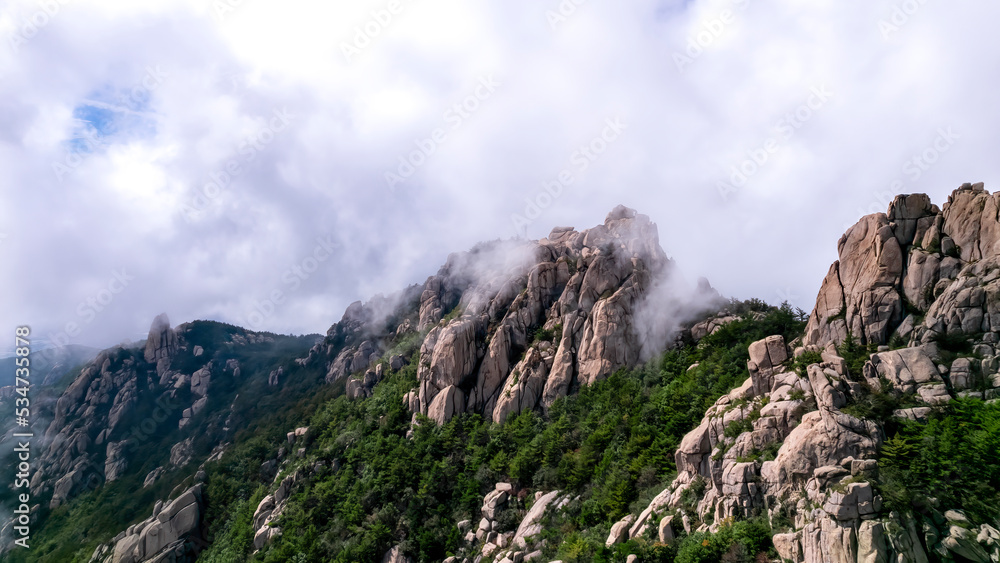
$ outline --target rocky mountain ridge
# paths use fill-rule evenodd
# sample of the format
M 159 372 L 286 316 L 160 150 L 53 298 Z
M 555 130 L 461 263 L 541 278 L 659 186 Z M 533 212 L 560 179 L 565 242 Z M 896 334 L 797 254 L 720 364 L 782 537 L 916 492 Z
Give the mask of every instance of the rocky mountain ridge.
M 280 392 L 290 371 L 322 369 L 327 384 L 346 384 L 346 392 L 357 399 L 367 395 L 386 369 L 397 369 L 414 354 L 420 353 L 419 384 L 408 399 L 416 425 L 422 415 L 441 424 L 461 412 L 476 412 L 501 423 L 509 414 L 548 405 L 571 390 L 638 362 L 644 347 L 666 345 L 645 340 L 631 319 L 648 292 L 669 275 L 672 264 L 659 245 L 656 227 L 647 217 L 619 205 L 602 225 L 582 232 L 557 227 L 547 240 L 486 243 L 466 253 L 453 254 L 437 275 L 398 294 L 351 305 L 323 339 L 290 365 L 276 365 L 266 374 L 267 386 Z M 157 439 L 171 441 L 169 461 L 149 471 L 142 486 L 147 487 L 161 475 L 199 459 L 193 439 L 206 428 L 185 428 L 205 411 L 214 421 L 212 454 L 231 436 L 224 404 L 209 410 L 212 389 L 221 381 L 234 388 L 242 378 L 240 361 L 233 357 L 233 348 L 273 345 L 275 336 L 227 327 L 212 341 L 192 335 L 209 329 L 188 323 L 172 328 L 165 314 L 154 319 L 147 340 L 138 348 L 119 347 L 103 351 L 85 366 L 58 399 L 44 437 L 45 448 L 31 482 L 33 496 L 47 500 L 48 509 L 53 510 L 79 495 L 115 481 L 133 470 L 138 447 Z M 401 339 L 419 343 L 405 357 L 385 352 Z M 134 548 L 136 562 L 158 552 Z M 710 289 L 700 288 L 708 298 L 718 297 Z
M 541 241 L 496 241 L 451 256 L 438 274 L 395 295 L 352 304 L 321 340 L 285 342 L 285 359 L 269 351 L 282 337 L 211 324 L 188 323 L 172 329 L 166 316 L 155 319 L 143 349 L 107 349 L 86 365 L 57 402 L 32 490 L 54 510 L 89 491 L 143 473 L 143 489 L 169 482 L 173 489 L 153 505 L 153 515 L 98 547 L 91 560 L 121 562 L 195 560 L 206 545 L 202 532 L 210 526 L 212 478 L 205 465 L 225 460 L 241 426 L 268 415 L 244 403 L 265 392 L 278 404 L 292 393 L 344 395 L 354 404 L 384 400 L 383 386 L 407 384 L 399 394 L 408 423 L 405 440 L 419 442 L 419 433 L 477 416 L 498 427 L 529 412 L 541 417 L 583 388 L 597 385 L 621 369 L 634 369 L 666 347 L 690 347 L 732 324 L 765 317 L 762 312 L 732 313 L 706 282 L 689 291 L 674 283 L 675 266 L 660 247 L 655 223 L 620 205 L 597 227 L 582 231 L 559 226 Z M 991 404 L 1000 398 L 1000 196 L 966 183 L 940 209 L 924 194 L 897 196 L 886 212 L 865 216 L 838 241 L 838 258 L 824 279 L 803 335 L 772 335 L 750 344 L 743 384 L 720 396 L 672 449 L 676 472 L 652 498 L 603 530 L 607 550 L 667 553 L 687 538 L 723 533 L 741 520 L 765 519 L 777 557 L 792 562 L 1000 561 L 1000 523 L 973 519 L 960 507 L 925 499 L 918 508 L 903 510 L 882 494 L 883 449 L 901 425 L 936 419 L 952 402 L 973 400 Z M 552 526 L 570 526 L 568 514 L 578 514 L 588 492 L 525 486 L 541 474 L 492 482 L 473 517 L 454 522 L 457 547 L 445 561 L 519 563 L 573 550 L 553 545 Z M 270 448 L 251 482 L 264 487 L 246 513 L 251 549 L 245 556 L 268 559 L 288 536 L 288 518 L 299 518 L 322 479 L 349 479 L 346 440 L 359 439 L 353 430 L 316 445 L 326 429 L 288 418 L 286 439 Z M 383 562 L 414 561 L 408 530 L 389 530 L 395 545 L 384 551 Z M 155 468 L 136 459 L 138 451 L 156 442 L 170 451 Z M 711 382 L 713 368 L 694 363 L 683 369 Z M 375 471 L 362 463 L 353 478 Z
M 990 195 L 981 184 L 966 184 L 953 193 L 941 211 L 922 194 L 895 197 L 887 213 L 865 216 L 839 240 L 840 259 L 831 266 L 809 320 L 803 342 L 793 349 L 779 337 L 769 337 L 750 346 L 749 379 L 711 407 L 700 425 L 685 437 L 675 456 L 679 477 L 635 519 L 622 522 L 631 526 L 624 538 L 640 536 L 656 524 L 653 514 L 674 513 L 659 520 L 660 539 L 676 515 L 689 533 L 694 520 L 707 531 L 726 521 L 765 512 L 776 530 L 778 520 L 786 521 L 788 530 L 774 535 L 774 545 L 783 560 L 807 563 L 948 560 L 997 561 L 1000 557 L 1000 532 L 987 522 L 973 527 L 956 507 L 938 507 L 917 518 L 883 510 L 883 501 L 871 484 L 878 471 L 876 457 L 885 437 L 884 427 L 872 420 L 851 415 L 844 407 L 873 392 L 889 393 L 914 405 L 892 412 L 899 419 L 926 419 L 934 408 L 960 397 L 1000 402 L 997 299 L 1000 220 L 996 195 Z M 877 347 L 860 372 L 852 372 L 837 347 L 854 338 Z M 958 338 L 967 341 L 973 353 L 952 360 L 939 343 Z M 795 366 L 794 360 L 811 355 L 818 362 Z M 761 461 L 761 453 L 776 447 L 773 459 Z M 690 491 L 696 494 L 697 504 L 690 507 Z
M 383 304 L 353 304 L 343 318 L 303 362 L 326 361 L 328 383 L 364 371 L 356 393 L 363 396 L 381 377 L 376 365 L 391 337 L 413 333 L 421 339 L 419 385 L 407 399 L 415 418 L 422 414 L 440 424 L 463 412 L 474 412 L 500 423 L 513 413 L 549 405 L 575 388 L 604 378 L 618 368 L 635 365 L 643 356 L 666 347 L 666 331 L 643 330 L 635 319 L 645 300 L 673 275 L 674 266 L 660 246 L 656 226 L 646 216 L 619 205 L 599 226 L 579 232 L 569 227 L 556 227 L 547 238 L 534 242 L 478 247 L 469 253 L 452 255 L 438 274 L 427 279 L 419 294 L 419 307 L 396 328 L 379 334 L 362 320 Z M 691 300 L 709 305 L 719 297 L 704 283 L 695 294 L 674 296 L 678 301 Z M 353 326 L 353 331 L 371 335 L 333 354 L 346 326 Z M 402 301 L 412 300 L 416 293 L 411 288 Z M 655 341 L 656 334 L 664 334 L 664 341 Z
M 231 360 L 219 365 L 209 359 L 202 363 L 199 359 L 204 353 L 204 347 L 187 343 L 185 335 L 191 327 L 185 324 L 171 329 L 167 315 L 159 315 L 152 324 L 149 336 L 142 350 L 118 347 L 100 352 L 94 360 L 87 364 L 58 400 L 44 437 L 47 446 L 31 482 L 32 494 L 37 497 L 50 496 L 49 507 L 54 509 L 78 493 L 118 479 L 125 471 L 129 461 L 128 452 L 151 435 L 184 426 L 186 420 L 198 414 L 206 404 L 213 377 L 240 378 L 239 363 Z M 232 333 L 228 346 L 271 344 L 273 337 L 240 330 Z M 139 409 L 150 409 L 148 416 Z

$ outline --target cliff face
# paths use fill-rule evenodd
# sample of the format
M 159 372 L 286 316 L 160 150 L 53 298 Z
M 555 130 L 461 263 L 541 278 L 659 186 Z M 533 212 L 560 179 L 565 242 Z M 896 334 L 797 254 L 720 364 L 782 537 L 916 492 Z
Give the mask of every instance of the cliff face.
M 843 343 L 849 334 L 863 343 L 887 344 L 895 336 L 899 342 L 926 343 L 941 335 L 972 335 L 1000 330 L 1000 288 L 993 273 L 1000 269 L 1000 194 L 989 194 L 980 183 L 964 185 L 953 193 L 941 210 L 923 194 L 897 196 L 886 213 L 866 216 L 847 232 L 838 243 L 840 259 L 833 264 L 823 283 L 805 335 L 805 344 L 823 347 L 830 342 Z
M 545 408 L 576 384 L 588 384 L 605 377 L 618 368 L 637 363 L 643 342 L 632 318 L 656 276 L 662 276 L 670 265 L 658 242 L 656 228 L 646 217 L 621 207 L 612 212 L 603 225 L 581 232 L 558 228 L 531 248 L 534 257 L 519 269 L 473 283 L 459 299 L 459 316 L 449 323 L 431 328 L 421 346 L 420 385 L 411 408 L 442 423 L 458 412 L 479 412 L 499 423 L 512 414 L 541 405 Z M 430 280 L 421 298 L 420 327 L 430 327 L 439 317 L 440 294 L 435 292 L 437 280 Z
M 374 367 L 393 339 L 409 335 L 420 340 L 419 385 L 407 399 L 411 411 L 442 423 L 459 413 L 474 412 L 498 422 L 526 409 L 546 408 L 576 387 L 603 379 L 618 368 L 635 365 L 645 352 L 664 349 L 667 333 L 638 323 L 636 315 L 652 292 L 668 282 L 673 266 L 660 246 L 656 227 L 647 217 L 621 205 L 609 214 L 603 224 L 583 232 L 559 226 L 541 241 L 486 244 L 449 258 L 448 263 L 420 288 L 418 299 L 413 288 L 404 293 L 395 312 L 399 326 L 375 328 L 386 320 L 376 312 L 383 303 L 354 304 L 304 362 L 327 360 L 327 380 L 331 382 L 365 371 L 360 383 L 349 383 L 353 396 L 364 396 L 381 377 Z M 703 287 L 700 294 L 677 298 L 709 301 L 714 291 Z M 356 342 L 347 337 L 345 327 L 353 325 L 350 331 Z M 336 353 L 340 341 L 349 344 Z M 655 334 L 663 335 L 663 341 L 655 341 Z M 406 315 L 406 304 L 414 308 Z
M 995 402 L 1000 395 L 997 349 L 999 327 L 1000 225 L 997 194 L 991 195 L 979 184 L 966 184 L 953 193 L 941 211 L 923 194 L 896 197 L 886 214 L 866 215 L 839 240 L 839 257 L 824 280 L 801 345 L 793 349 L 780 337 L 769 337 L 750 346 L 749 378 L 708 410 L 700 425 L 683 439 L 675 457 L 679 476 L 639 516 L 628 532 L 634 538 L 659 525 L 661 537 L 675 514 L 682 514 L 684 528 L 718 529 L 719 522 L 765 513 L 775 529 L 774 544 L 781 557 L 794 562 L 835 563 L 947 560 L 997 561 L 1000 556 L 1000 535 L 990 524 L 971 525 L 963 514 L 946 505 L 929 508 L 920 516 L 889 512 L 873 484 L 880 468 L 877 459 L 890 420 L 923 420 L 956 397 L 971 397 Z M 856 417 L 844 411 L 873 393 L 883 393 L 911 405 L 893 412 L 889 422 Z M 872 346 L 862 370 L 852 373 L 837 347 L 849 339 Z M 959 355 L 942 348 L 946 342 L 973 352 Z M 802 365 L 810 353 L 822 361 Z M 776 452 L 770 460 L 760 454 L 769 450 Z M 653 515 L 671 514 L 657 522 Z M 692 491 L 698 502 L 689 505 Z

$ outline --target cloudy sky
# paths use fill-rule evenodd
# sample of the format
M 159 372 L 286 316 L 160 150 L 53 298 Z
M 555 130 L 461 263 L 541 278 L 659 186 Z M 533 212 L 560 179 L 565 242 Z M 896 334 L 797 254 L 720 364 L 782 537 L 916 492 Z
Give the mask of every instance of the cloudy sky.
M 593 227 L 619 202 L 635 208 L 658 222 L 662 246 L 691 280 L 704 275 L 725 295 L 789 302 L 809 310 L 844 229 L 866 213 L 884 210 L 894 193 L 927 192 L 938 205 L 963 181 L 984 181 L 988 190 L 998 189 L 1000 106 L 993 101 L 1000 51 L 992 44 L 1000 7 L 981 2 L 899 1 L 712 0 L 605 2 L 582 0 L 507 1 L 391 0 L 341 2 L 240 0 L 10 0 L 0 5 L 0 274 L 3 333 L 25 323 L 50 342 L 104 345 L 142 337 L 154 315 L 166 311 L 174 323 L 207 318 L 284 333 L 324 332 L 350 302 L 418 282 L 435 272 L 448 254 L 489 238 L 544 237 L 553 226 Z

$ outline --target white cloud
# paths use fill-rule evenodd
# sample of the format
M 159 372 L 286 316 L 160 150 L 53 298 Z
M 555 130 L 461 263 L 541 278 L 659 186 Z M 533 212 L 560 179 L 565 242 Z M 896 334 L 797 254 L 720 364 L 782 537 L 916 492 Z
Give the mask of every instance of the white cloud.
M 483 240 L 515 235 L 510 217 L 563 169 L 609 118 L 621 118 L 629 128 L 533 222 L 527 234 L 541 238 L 554 225 L 593 226 L 618 202 L 635 207 L 658 223 L 663 246 L 690 279 L 705 274 L 724 294 L 777 300 L 784 296 L 809 309 L 845 225 L 888 203 L 890 187 L 930 193 L 937 203 L 963 181 L 984 181 L 993 189 L 1000 179 L 992 153 L 1000 114 L 992 102 L 992 69 L 1000 56 L 988 44 L 997 7 L 929 2 L 886 39 L 878 21 L 892 16 L 894 3 L 702 1 L 582 4 L 553 30 L 545 15 L 560 3 L 409 2 L 387 20 L 388 0 L 343 5 L 302 0 L 280 3 L 246 0 L 220 18 L 213 0 L 138 2 L 81 0 L 65 6 L 27 39 L 24 25 L 39 9 L 35 2 L 12 1 L 0 9 L 0 231 L 8 235 L 0 247 L 6 327 L 29 322 L 52 334 L 82 320 L 77 307 L 105 286 L 112 271 L 124 268 L 136 279 L 80 331 L 74 342 L 104 344 L 143 332 L 154 315 L 166 310 L 175 322 L 203 317 L 243 323 L 256 302 L 287 285 L 281 274 L 312 251 L 319 236 L 335 235 L 338 250 L 267 318 L 264 329 L 297 333 L 324 331 L 350 301 L 422 281 L 453 252 Z M 812 87 L 825 86 L 835 93 L 733 195 L 722 199 L 716 185 L 779 129 L 780 119 L 808 101 Z M 51 166 L 65 159 L 84 107 L 100 109 L 141 85 L 150 68 L 163 70 L 167 78 L 124 111 L 86 115 L 102 140 L 60 183 Z M 447 139 L 395 192 L 388 189 L 383 175 L 436 128 L 446 128 Z M 904 163 L 934 142 L 938 129 L 951 127 L 959 138 L 919 178 L 904 173 Z M 455 129 L 445 118 L 446 110 L 475 92 L 479 79 L 492 74 L 502 85 Z M 240 168 L 199 217 L 188 222 L 181 210 L 235 159 Z M 374 21 L 379 29 L 349 62 L 342 48 Z M 674 57 L 708 29 L 702 50 L 679 72 Z M 269 121 L 282 108 L 295 115 L 288 127 L 268 137 Z

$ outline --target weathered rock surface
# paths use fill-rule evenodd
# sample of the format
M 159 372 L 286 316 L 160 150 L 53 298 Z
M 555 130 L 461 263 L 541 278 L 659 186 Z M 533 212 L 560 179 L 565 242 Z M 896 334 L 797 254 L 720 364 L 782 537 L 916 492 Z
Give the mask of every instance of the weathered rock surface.
M 346 387 L 346 393 L 349 398 L 355 400 L 366 398 L 371 396 L 375 385 L 383 378 L 384 370 L 384 364 L 377 364 L 374 369 L 366 370 L 363 376 L 359 377 L 351 377 L 348 381 Z
M 622 206 L 611 212 L 603 225 L 581 232 L 568 228 L 555 229 L 549 237 L 536 242 L 483 247 L 466 254 L 451 256 L 445 267 L 425 284 L 420 298 L 419 329 L 428 331 L 421 345 L 416 410 L 440 422 L 462 412 L 476 412 L 500 422 L 524 409 L 545 408 L 577 386 L 595 383 L 619 368 L 636 364 L 640 359 L 645 334 L 637 325 L 635 315 L 652 289 L 668 275 L 672 264 L 659 246 L 656 227 L 648 218 Z
M 838 248 L 839 257 L 824 280 L 807 328 L 804 344 L 824 347 L 829 343 L 840 344 L 850 335 L 864 343 L 887 344 L 894 333 L 911 345 L 929 342 L 942 335 L 962 334 L 973 335 L 1000 330 L 1000 217 L 997 212 L 1000 195 L 987 192 L 981 183 L 960 186 L 940 210 L 923 194 L 896 196 L 886 214 L 878 213 L 864 217 L 841 238 Z M 908 308 L 925 315 L 922 324 L 904 323 L 904 311 Z
M 715 402 L 698 428 L 685 436 L 675 456 L 679 477 L 642 512 L 620 540 L 643 535 L 650 526 L 664 525 L 651 519 L 653 514 L 681 513 L 687 518 L 718 523 L 728 518 L 743 518 L 758 512 L 773 513 L 796 496 L 814 490 L 813 501 L 823 507 L 822 514 L 811 514 L 808 525 L 814 526 L 796 536 L 776 535 L 774 544 L 782 556 L 794 560 L 824 554 L 813 561 L 830 560 L 832 546 L 842 545 L 853 533 L 842 522 L 873 514 L 881 508 L 881 499 L 875 499 L 868 484 L 851 483 L 843 494 L 830 489 L 844 477 L 851 478 L 851 470 L 838 467 L 842 460 L 873 458 L 882 437 L 876 425 L 854 418 L 839 411 L 850 394 L 842 359 L 828 352 L 824 362 L 807 367 L 807 378 L 785 367 L 790 356 L 782 337 L 769 337 L 750 346 L 749 377 L 744 385 Z M 683 493 L 697 484 L 706 485 L 694 513 L 684 513 Z M 774 460 L 745 461 L 772 447 L 779 446 Z M 734 436 L 727 427 L 749 423 L 749 428 Z M 801 392 L 803 399 L 790 399 L 792 389 Z
M 740 319 L 740 317 L 728 314 L 715 316 L 695 324 L 690 328 L 691 337 L 693 341 L 698 342 L 706 336 L 715 333 L 725 325 Z
M 514 536 L 513 543 L 517 547 L 524 549 L 529 541 L 542 532 L 542 527 L 540 522 L 546 510 L 556 501 L 561 491 L 556 490 L 546 493 L 536 500 L 534 504 L 522 520 Z
M 180 467 L 185 465 L 191 461 L 193 448 L 193 437 L 184 440 L 176 444 L 171 448 L 170 457 L 170 464 L 175 467 Z
M 903 251 L 886 214 L 873 214 L 865 217 L 845 233 L 838 243 L 839 260 L 833 264 L 821 287 L 816 306 L 809 320 L 804 341 L 806 345 L 824 346 L 829 342 L 843 343 L 849 333 L 864 343 L 871 342 L 884 343 L 902 320 L 903 304 L 899 289 L 903 273 Z
M 166 367 L 169 367 L 169 360 L 176 353 L 178 345 L 178 340 L 176 334 L 171 328 L 168 316 L 164 313 L 157 316 L 152 323 L 147 340 L 144 355 L 146 361 L 150 363 L 157 364 L 159 368 L 161 362 L 166 361 Z
M 383 556 L 382 563 L 412 563 L 413 560 L 409 557 L 403 554 L 403 553 L 399 546 L 395 546 Z
M 366 303 L 355 302 L 306 357 L 295 360 L 301 366 L 324 362 L 327 383 L 353 376 L 346 384 L 349 397 L 366 398 L 380 379 L 375 370 L 382 363 L 397 371 L 407 363 L 397 352 L 401 338 L 419 338 L 418 386 L 404 401 L 412 413 L 426 415 L 440 424 L 461 413 L 476 413 L 498 422 L 527 409 L 545 409 L 580 386 L 597 382 L 622 367 L 631 366 L 674 342 L 681 323 L 695 321 L 683 317 L 691 307 L 676 306 L 669 314 L 641 314 L 649 308 L 661 306 L 666 293 L 679 305 L 693 300 L 718 307 L 722 298 L 702 279 L 697 289 L 679 289 L 682 284 L 670 283 L 674 265 L 660 247 L 657 228 L 648 217 L 619 205 L 595 228 L 579 231 L 569 227 L 555 227 L 548 237 L 537 241 L 510 240 L 479 244 L 467 252 L 451 254 L 436 275 L 389 298 L 378 297 Z M 736 318 L 723 314 L 701 324 L 694 332 L 709 332 Z
M 264 497 L 258 505 L 252 518 L 252 526 L 254 533 L 254 549 L 259 550 L 274 540 L 282 534 L 281 528 L 273 524 L 282 514 L 287 504 L 292 488 L 300 477 L 299 473 L 286 476 L 280 483 L 273 493 Z
M 895 417 L 924 421 L 937 406 L 958 396 L 1000 397 L 1000 360 L 996 348 L 1000 335 L 1000 297 L 1000 227 L 997 200 L 978 185 L 965 185 L 952 195 L 942 212 L 923 195 L 898 196 L 885 214 L 868 215 L 846 233 L 839 243 L 840 259 L 831 266 L 809 320 L 803 346 L 795 353 L 820 352 L 822 360 L 795 374 L 783 363 L 789 355 L 777 336 L 750 345 L 747 382 L 713 404 L 698 427 L 684 437 L 676 453 L 677 477 L 638 517 L 626 537 L 638 537 L 655 525 L 653 514 L 661 515 L 660 525 L 679 515 L 687 530 L 716 528 L 721 520 L 763 513 L 781 524 L 772 541 L 783 561 L 838 563 L 947 560 L 1000 561 L 1000 534 L 987 525 L 973 527 L 954 510 L 935 520 L 887 512 L 870 481 L 879 471 L 875 460 L 884 431 L 872 421 L 855 418 L 841 410 L 860 394 L 878 390 L 923 405 L 896 410 Z M 833 351 L 850 336 L 865 344 L 883 344 L 858 373 L 848 373 L 848 364 Z M 973 352 L 947 361 L 937 346 L 963 338 Z M 759 457 L 767 448 L 778 448 L 772 460 Z M 688 502 L 692 489 L 699 494 L 693 508 Z M 738 436 L 725 430 L 741 424 Z
M 127 458 L 125 454 L 128 440 L 124 440 L 120 442 L 109 442 L 106 450 L 105 473 L 105 479 L 109 482 L 115 481 L 124 474 L 128 464 Z
M 636 518 L 634 515 L 628 515 L 614 524 L 611 529 L 605 544 L 608 547 L 628 540 L 629 534 L 629 527 L 635 522 Z
M 427 410 L 427 416 L 435 421 L 439 424 L 443 424 L 457 414 L 462 412 L 462 406 L 466 400 L 464 394 L 457 386 L 450 385 L 436 395 Z
M 191 554 L 202 549 L 206 544 L 200 537 L 203 495 L 203 485 L 199 484 L 183 492 L 175 499 L 169 502 L 157 501 L 150 517 L 139 523 L 129 527 L 127 531 L 121 533 L 109 544 L 99 546 L 91 560 L 103 563 L 137 563 L 173 561 L 189 559 Z
M 824 280 L 802 342 L 793 354 L 820 353 L 821 361 L 794 371 L 789 345 L 778 335 L 751 344 L 746 381 L 709 408 L 699 426 L 684 436 L 676 452 L 677 478 L 638 515 L 629 515 L 612 526 L 608 546 L 647 534 L 665 543 L 673 540 L 675 516 L 687 532 L 716 529 L 727 520 L 765 513 L 778 526 L 773 544 L 781 557 L 795 562 L 924 561 L 945 558 L 1000 561 L 1000 532 L 987 525 L 973 526 L 954 510 L 928 521 L 887 512 L 872 485 L 883 432 L 875 423 L 849 415 L 844 407 L 869 389 L 907 397 L 907 406 L 895 415 L 921 421 L 954 397 L 1000 398 L 1000 198 L 977 185 L 963 185 L 940 210 L 923 194 L 896 197 L 886 212 L 864 217 L 838 241 L 838 257 Z M 671 272 L 672 264 L 659 246 L 656 226 L 633 210 L 618 206 L 600 226 L 580 232 L 563 226 L 536 242 L 489 243 L 451 256 L 437 275 L 394 296 L 353 304 L 298 366 L 317 365 L 329 383 L 342 381 L 351 399 L 369 398 L 388 370 L 404 369 L 400 341 L 419 343 L 419 357 L 414 357 L 418 386 L 404 397 L 406 407 L 441 424 L 463 413 L 478 413 L 498 423 L 526 410 L 550 407 L 557 399 L 642 360 L 651 333 L 638 314 Z M 239 365 L 212 361 L 212 346 L 191 346 L 163 315 L 155 319 L 141 356 L 107 350 L 90 362 L 57 402 L 32 491 L 52 494 L 50 506 L 58 506 L 89 486 L 116 479 L 129 470 L 127 427 L 153 398 L 186 397 L 170 420 L 184 430 L 207 405 L 213 378 L 239 376 Z M 534 558 L 543 515 L 571 500 L 557 491 L 539 493 L 515 532 L 510 517 L 528 493 L 500 482 L 484 499 L 478 529 L 469 521 L 457 526 L 476 556 L 515 563 Z M 143 561 L 182 549 L 200 519 L 200 487 L 195 502 L 157 504 L 150 522 L 131 528 L 98 553 L 108 561 Z M 282 533 L 276 525 L 297 475 L 284 478 L 256 509 L 253 518 L 255 549 L 262 549 Z M 859 373 L 850 373 L 834 347 L 850 337 L 880 346 Z M 294 431 L 276 459 L 260 469 L 269 479 L 280 470 L 277 461 L 304 457 L 304 432 Z M 696 342 L 736 319 L 722 312 L 693 326 L 687 334 Z M 190 436 L 171 447 L 170 466 L 182 466 L 195 459 Z M 971 340 L 973 353 L 941 353 L 937 347 L 963 337 Z M 245 345 L 269 337 L 240 332 L 230 344 Z M 404 543 L 386 553 L 384 561 L 407 561 Z M 276 367 L 267 382 L 279 387 L 285 372 Z M 166 470 L 158 468 L 147 475 L 147 486 Z
M 570 495 L 562 495 L 560 491 L 536 492 L 534 502 L 529 510 L 524 513 L 516 530 L 503 531 L 498 520 L 502 511 L 508 511 L 519 496 L 513 485 L 501 481 L 485 496 L 481 510 L 482 518 L 475 530 L 471 529 L 473 522 L 467 521 L 458 523 L 459 532 L 465 533 L 464 541 L 478 553 L 477 557 L 492 557 L 494 561 L 529 561 L 538 559 L 542 556 L 538 549 L 546 543 L 541 538 L 543 518 L 548 511 L 561 509 L 570 501 Z M 454 557 L 453 561 L 464 561 Z

